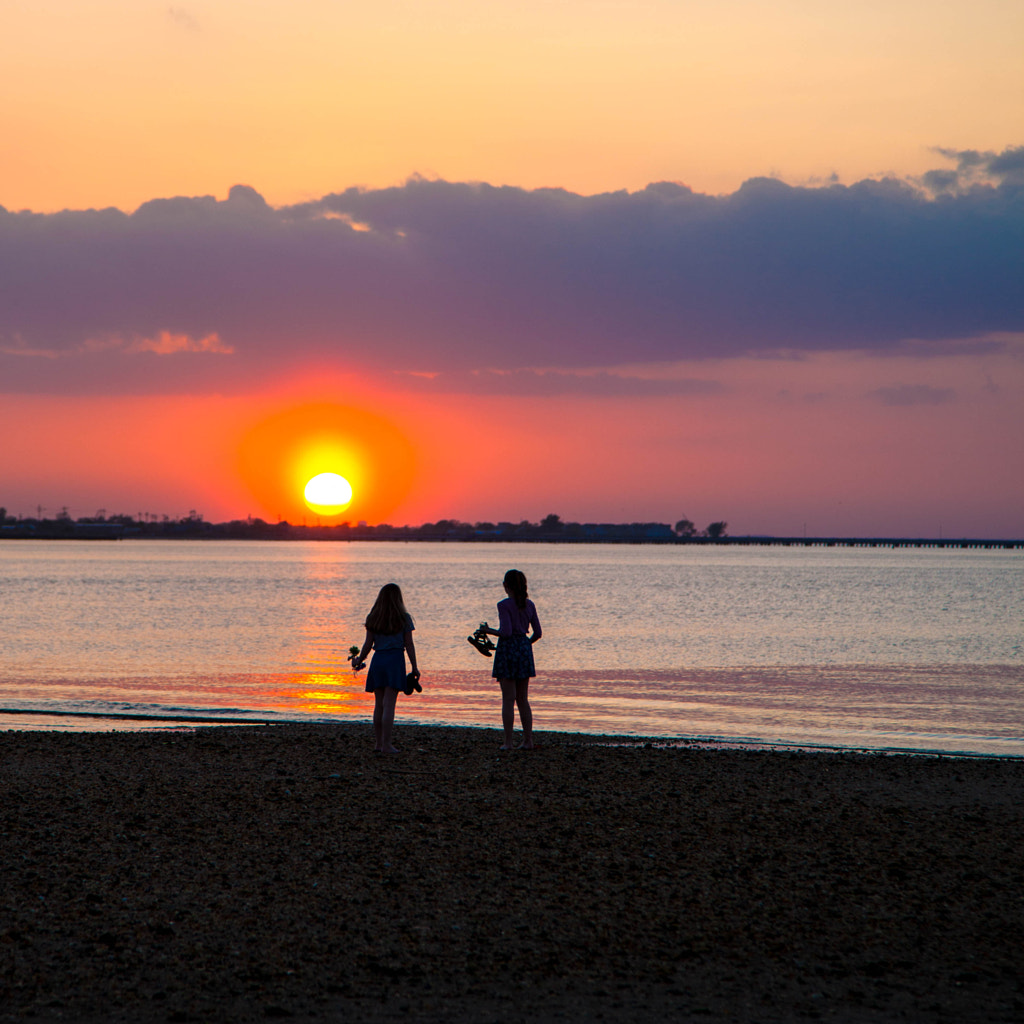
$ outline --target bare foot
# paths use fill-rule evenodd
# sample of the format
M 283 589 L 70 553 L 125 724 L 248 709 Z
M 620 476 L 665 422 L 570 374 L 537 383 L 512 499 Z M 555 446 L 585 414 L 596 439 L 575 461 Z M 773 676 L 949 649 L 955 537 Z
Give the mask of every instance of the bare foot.
M 511 746 L 507 745 L 503 745 L 499 747 L 500 752 L 501 751 L 509 751 L 515 749 Z
M 536 744 L 532 743 L 524 743 L 520 745 L 515 749 L 519 750 L 532 750 L 536 748 Z
M 387 748 L 385 748 L 380 752 L 388 754 L 397 754 L 400 752 L 397 747 L 391 746 Z

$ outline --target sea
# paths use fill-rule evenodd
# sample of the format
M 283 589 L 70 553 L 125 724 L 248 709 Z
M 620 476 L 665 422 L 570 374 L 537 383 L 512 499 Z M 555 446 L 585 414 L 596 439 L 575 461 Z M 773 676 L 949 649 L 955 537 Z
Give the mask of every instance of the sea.
M 347 660 L 348 648 L 364 640 L 363 621 L 381 585 L 398 582 L 413 619 L 424 693 L 398 699 L 396 742 L 403 722 L 499 728 L 501 700 L 487 660 L 466 638 L 485 619 L 496 625 L 503 573 L 510 567 L 524 571 L 543 626 L 530 693 L 537 731 L 579 732 L 619 742 L 701 743 L 1023 757 L 1024 738 L 1024 551 L 1008 549 L 456 543 L 129 540 L 113 541 L 0 541 L 0 729 L 86 730 L 180 728 L 255 722 L 369 722 L 373 701 Z

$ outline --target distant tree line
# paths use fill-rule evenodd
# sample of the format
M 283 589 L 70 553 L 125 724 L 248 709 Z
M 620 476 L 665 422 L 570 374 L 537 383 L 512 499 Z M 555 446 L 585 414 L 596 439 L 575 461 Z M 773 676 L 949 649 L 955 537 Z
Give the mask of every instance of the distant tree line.
M 651 543 L 708 542 L 726 538 L 726 521 L 710 523 L 702 532 L 686 517 L 672 526 L 658 522 L 602 523 L 564 522 L 559 515 L 549 514 L 536 524 L 527 520 L 471 523 L 449 518 L 416 526 L 370 525 L 362 523 L 300 525 L 284 522 L 272 523 L 253 517 L 221 523 L 209 523 L 195 509 L 182 517 L 144 513 L 107 515 L 105 509 L 92 516 L 73 519 L 64 507 L 54 518 L 36 517 L 9 518 L 5 509 L 0 507 L 0 536 L 50 538 L 102 538 L 158 537 L 169 538 L 395 540 L 608 542 Z
M 728 523 L 724 521 L 711 522 L 703 531 L 699 531 L 695 524 L 689 519 L 684 517 L 675 524 L 674 531 L 679 538 L 686 539 L 697 537 L 702 537 L 714 540 L 726 537 Z

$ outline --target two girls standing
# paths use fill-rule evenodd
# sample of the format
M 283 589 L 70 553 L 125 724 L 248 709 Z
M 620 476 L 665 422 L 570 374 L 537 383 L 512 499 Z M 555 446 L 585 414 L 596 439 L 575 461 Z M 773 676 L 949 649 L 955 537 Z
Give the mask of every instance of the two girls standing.
M 410 692 L 405 671 L 405 652 L 410 657 L 412 683 L 417 689 L 420 676 L 412 634 L 414 627 L 398 585 L 390 582 L 382 588 L 365 622 L 366 636 L 362 649 L 352 660 L 354 670 L 361 669 L 371 648 L 374 652 L 366 682 L 366 691 L 375 693 L 374 720 L 375 752 L 398 753 L 391 741 L 398 691 Z M 503 584 L 507 597 L 497 605 L 499 616 L 498 630 L 486 626 L 483 631 L 498 638 L 492 673 L 501 686 L 504 741 L 500 749 L 513 750 L 515 710 L 518 706 L 523 735 L 522 749 L 533 749 L 532 712 L 528 698 L 529 680 L 536 675 L 532 645 L 543 636 L 535 605 L 528 597 L 526 576 L 519 570 L 509 570 L 504 577 Z

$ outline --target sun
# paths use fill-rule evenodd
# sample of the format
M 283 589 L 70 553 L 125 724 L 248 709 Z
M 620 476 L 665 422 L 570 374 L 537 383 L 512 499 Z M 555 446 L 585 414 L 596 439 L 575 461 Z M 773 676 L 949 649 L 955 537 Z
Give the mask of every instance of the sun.
M 252 424 L 240 439 L 237 465 L 240 478 L 247 485 L 260 510 L 278 521 L 304 524 L 310 513 L 321 518 L 342 517 L 357 522 L 383 523 L 396 507 L 400 506 L 415 485 L 417 454 L 412 444 L 394 424 L 371 410 L 327 402 L 309 402 L 286 408 Z M 328 485 L 323 491 L 319 480 Z
M 327 516 L 339 515 L 349 506 L 353 497 L 353 490 L 348 480 L 339 474 L 332 472 L 323 472 L 309 479 L 304 488 L 304 498 L 307 506 L 318 515 Z

